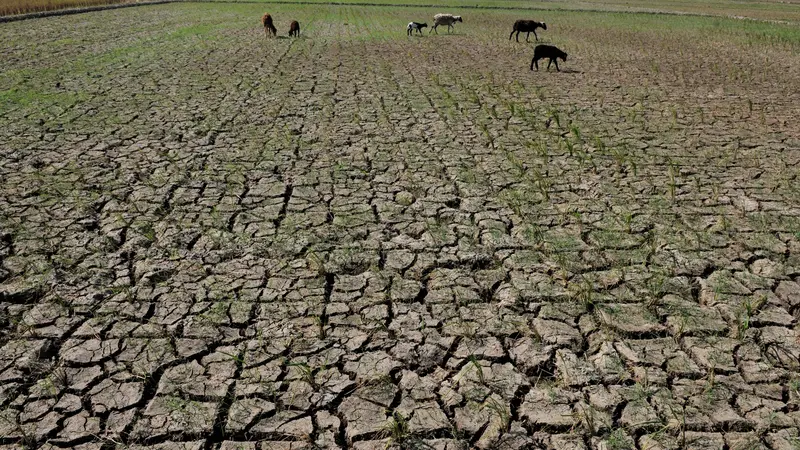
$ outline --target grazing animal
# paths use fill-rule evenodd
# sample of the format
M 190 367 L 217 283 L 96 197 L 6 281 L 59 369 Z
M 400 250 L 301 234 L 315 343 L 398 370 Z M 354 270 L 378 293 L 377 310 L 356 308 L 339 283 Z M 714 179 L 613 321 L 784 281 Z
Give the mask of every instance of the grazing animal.
M 265 13 L 262 17 L 261 21 L 265 29 L 265 34 L 267 37 L 271 34 L 277 37 L 277 31 L 273 23 L 272 18 L 269 13 Z
M 416 30 L 419 34 L 423 34 L 422 33 L 421 29 L 427 27 L 427 23 L 424 23 L 410 22 L 407 27 L 407 35 L 410 36 L 412 35 L 414 30 Z
M 567 60 L 568 54 L 553 46 L 540 44 L 536 46 L 534 50 L 534 55 L 530 66 L 530 70 L 533 70 L 535 64 L 537 72 L 538 70 L 538 60 L 546 58 L 549 58 L 549 62 L 547 67 L 548 71 L 550 66 L 554 61 L 558 72 L 560 70 L 557 63 L 557 59 L 561 58 L 563 62 Z
M 460 16 L 455 16 L 451 14 L 436 14 L 434 17 L 434 24 L 430 31 L 436 31 L 438 35 L 437 29 L 439 25 L 448 25 L 448 33 L 452 27 L 453 29 L 453 24 L 457 22 L 463 22 L 462 17 Z
M 300 27 L 298 22 L 296 21 L 292 21 L 290 25 L 289 36 L 299 37 L 300 31 Z
M 542 22 L 540 23 L 533 20 L 517 20 L 514 24 L 512 32 L 509 37 L 509 41 L 516 32 L 516 41 L 519 42 L 519 36 L 520 32 L 526 32 L 526 42 L 529 42 L 529 36 L 532 31 L 536 39 L 538 42 L 538 37 L 536 33 L 536 28 L 541 28 L 547 30 L 546 23 Z

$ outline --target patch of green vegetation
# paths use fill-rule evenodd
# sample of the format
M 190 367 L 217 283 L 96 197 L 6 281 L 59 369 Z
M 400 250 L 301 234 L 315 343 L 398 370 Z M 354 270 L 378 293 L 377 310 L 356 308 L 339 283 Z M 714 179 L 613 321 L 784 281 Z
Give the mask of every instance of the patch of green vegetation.
M 68 108 L 87 98 L 87 93 L 79 91 L 58 90 L 54 87 L 55 83 L 50 84 L 46 81 L 54 78 L 57 72 L 53 69 L 34 70 L 30 69 L 14 69 L 3 72 L 3 81 L 0 85 L 0 115 L 5 111 L 22 107 L 40 110 L 53 106 L 58 106 L 62 108 Z
M 523 0 L 459 0 L 455 2 L 451 0 L 344 0 L 349 4 L 410 6 L 452 7 L 490 9 L 494 8 L 526 10 L 573 11 L 587 10 L 592 11 L 611 11 L 648 13 L 659 12 L 721 16 L 726 17 L 746 17 L 767 20 L 800 20 L 800 13 L 788 3 L 770 2 L 742 2 L 734 0 L 716 0 L 697 2 L 682 0 L 658 0 L 654 2 L 645 0 L 601 0 L 589 2 L 577 0 L 570 0 L 562 2 L 538 4 Z M 330 0 L 309 0 L 314 3 L 327 4 Z M 266 4 L 269 0 L 263 0 Z
M 635 447 L 634 443 L 630 436 L 621 428 L 613 429 L 609 434 L 605 440 L 606 446 L 609 450 L 626 450 L 631 449 Z
M 167 36 L 172 39 L 176 39 L 188 37 L 201 36 L 207 37 L 215 30 L 219 28 L 219 25 L 209 24 L 196 24 L 179 28 L 173 31 L 170 31 Z

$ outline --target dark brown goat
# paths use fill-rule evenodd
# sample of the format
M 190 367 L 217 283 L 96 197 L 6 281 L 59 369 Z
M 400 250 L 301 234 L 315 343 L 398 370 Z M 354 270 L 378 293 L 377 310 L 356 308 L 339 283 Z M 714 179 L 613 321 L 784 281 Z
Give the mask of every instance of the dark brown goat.
M 277 36 L 277 31 L 273 23 L 272 18 L 269 13 L 265 13 L 262 17 L 261 21 L 264 27 L 265 31 L 265 35 L 268 37 L 270 33 L 274 36 Z
M 292 21 L 290 25 L 289 36 L 299 37 L 300 31 L 300 27 L 298 22 L 296 21 Z
M 530 70 L 533 70 L 535 65 L 538 72 L 538 60 L 546 58 L 549 58 L 549 62 L 547 67 L 548 71 L 550 66 L 554 61 L 558 72 L 560 70 L 556 59 L 561 58 L 563 62 L 567 60 L 567 54 L 556 47 L 542 44 L 543 45 L 537 45 L 534 50 L 534 55 L 530 66 Z
M 529 42 L 529 36 L 531 32 L 533 32 L 536 40 L 538 41 L 538 37 L 536 33 L 536 28 L 541 28 L 547 31 L 547 27 L 545 22 L 540 23 L 533 20 L 517 20 L 514 24 L 512 33 L 510 34 L 509 39 L 510 41 L 515 32 L 516 34 L 516 41 L 519 42 L 519 32 L 526 32 L 526 42 Z

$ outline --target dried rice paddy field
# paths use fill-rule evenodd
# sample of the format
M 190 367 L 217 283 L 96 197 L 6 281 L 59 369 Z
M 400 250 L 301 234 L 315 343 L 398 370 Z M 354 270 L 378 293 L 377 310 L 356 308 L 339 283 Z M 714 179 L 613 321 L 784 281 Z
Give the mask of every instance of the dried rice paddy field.
M 268 5 L 282 36 L 293 18 L 301 22 L 303 37 L 266 39 L 258 23 L 264 4 L 170 4 L 0 24 L 0 402 L 0 448 L 300 449 L 307 448 L 797 449 L 800 423 L 800 34 L 795 26 L 718 18 L 585 12 L 468 10 L 454 33 L 406 38 L 407 21 L 431 21 L 436 9 L 404 7 Z M 507 40 L 514 19 L 527 16 L 548 22 L 540 37 L 570 53 L 560 72 L 528 72 L 533 45 Z

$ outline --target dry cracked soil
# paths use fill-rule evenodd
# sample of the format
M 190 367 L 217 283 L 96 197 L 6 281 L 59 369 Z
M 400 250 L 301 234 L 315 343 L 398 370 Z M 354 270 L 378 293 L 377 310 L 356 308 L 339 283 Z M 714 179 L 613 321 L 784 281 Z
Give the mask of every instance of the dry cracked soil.
M 258 24 L 260 5 L 171 4 L 0 24 L 0 448 L 302 449 L 307 448 L 798 449 L 800 420 L 800 179 L 800 58 L 796 47 L 747 29 L 761 25 L 719 19 L 551 12 L 541 38 L 569 50 L 561 71 L 528 72 L 532 45 L 507 41 L 516 11 L 466 12 L 455 33 L 406 38 L 404 24 L 440 12 L 422 8 L 270 5 L 281 35 L 291 19 L 300 19 L 303 37 L 266 39 Z

